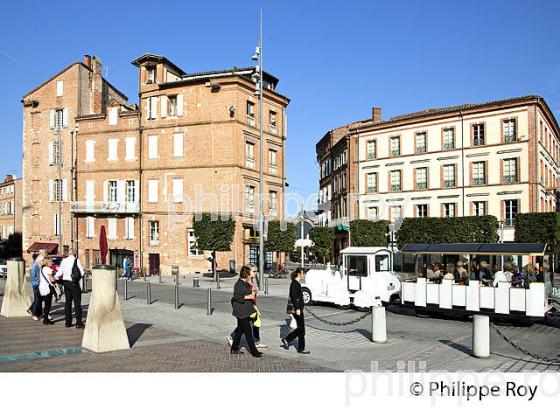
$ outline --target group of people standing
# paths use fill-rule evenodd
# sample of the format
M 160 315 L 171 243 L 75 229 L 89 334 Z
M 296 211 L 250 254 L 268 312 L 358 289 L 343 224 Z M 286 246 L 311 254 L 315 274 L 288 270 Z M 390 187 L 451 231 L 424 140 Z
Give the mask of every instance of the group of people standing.
M 233 296 L 231 300 L 233 313 L 237 320 L 237 326 L 228 338 L 231 354 L 242 354 L 240 349 L 241 339 L 245 335 L 249 353 L 253 356 L 259 358 L 264 355 L 258 350 L 269 347 L 260 341 L 261 314 L 257 306 L 257 296 L 259 292 L 256 266 L 243 266 L 240 271 L 239 279 L 234 286 Z M 282 345 L 287 351 L 292 341 L 298 338 L 297 352 L 301 354 L 309 354 L 309 351 L 305 350 L 305 341 L 304 306 L 302 290 L 300 282 L 304 280 L 305 272 L 303 268 L 297 268 L 291 275 L 291 281 L 289 295 L 289 303 L 293 308 L 293 313 L 297 326 L 287 337 L 281 339 Z
M 31 282 L 33 294 L 33 302 L 27 312 L 34 320 L 39 321 L 42 317 L 44 325 L 52 325 L 55 323 L 51 314 L 52 301 L 53 297 L 58 301 L 61 295 L 64 294 L 65 300 L 65 327 L 69 328 L 73 326 L 72 319 L 72 304 L 74 307 L 74 311 L 76 319 L 75 328 L 84 328 L 82 317 L 81 295 L 82 291 L 80 285 L 80 281 L 84 274 L 83 266 L 74 254 L 72 254 L 62 259 L 60 266 L 55 271 L 52 258 L 47 255 L 46 250 L 41 249 L 35 259 L 31 269 Z M 58 288 L 63 287 L 63 292 Z

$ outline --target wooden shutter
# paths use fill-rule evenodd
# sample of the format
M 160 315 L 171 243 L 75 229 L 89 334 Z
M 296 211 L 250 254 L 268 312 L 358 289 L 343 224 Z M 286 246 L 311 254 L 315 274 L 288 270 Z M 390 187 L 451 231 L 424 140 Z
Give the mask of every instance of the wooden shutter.
M 50 110 L 50 128 L 53 129 L 54 129 L 55 125 L 55 114 L 56 116 L 55 110 Z
M 167 96 L 161 96 L 161 117 L 163 118 L 167 117 L 167 106 L 168 100 Z
M 62 127 L 65 128 L 68 126 L 68 108 L 64 108 L 63 110 Z
M 54 201 L 54 194 L 53 183 L 53 179 L 49 179 L 49 201 L 52 202 Z
M 49 142 L 48 151 L 49 165 L 53 165 L 55 163 L 54 158 L 54 142 Z
M 103 201 L 105 202 L 109 202 L 108 193 L 108 181 L 106 180 L 104 181 L 103 182 Z
M 183 94 L 181 93 L 180 92 L 177 96 L 177 100 L 176 115 L 178 116 L 182 116 L 183 114 Z
M 135 185 L 134 194 L 134 202 L 139 202 L 139 190 L 140 192 L 139 180 L 134 180 L 134 187 Z
M 62 201 L 64 202 L 68 201 L 67 194 L 67 179 L 64 179 L 62 182 Z

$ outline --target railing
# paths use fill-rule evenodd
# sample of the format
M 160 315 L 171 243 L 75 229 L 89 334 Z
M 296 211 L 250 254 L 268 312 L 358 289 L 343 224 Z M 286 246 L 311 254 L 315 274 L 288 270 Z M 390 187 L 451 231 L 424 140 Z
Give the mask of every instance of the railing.
M 138 202 L 72 202 L 71 207 L 71 212 L 76 213 L 87 213 L 110 214 L 132 214 L 139 213 L 140 207 Z
M 349 217 L 341 217 L 332 220 L 328 222 L 328 227 L 334 227 L 339 225 L 348 226 L 349 224 Z
M 400 156 L 400 150 L 392 150 L 391 152 L 391 156 L 394 157 Z
M 373 193 L 377 192 L 377 188 L 374 186 L 368 186 L 367 188 L 367 192 L 369 193 Z
M 427 189 L 427 182 L 417 182 L 416 186 L 418 190 L 423 190 Z
M 367 159 L 370 160 L 374 159 L 376 158 L 376 154 L 372 152 L 369 152 L 367 155 Z
M 398 185 L 391 185 L 391 192 L 400 192 L 401 190 L 401 186 L 400 184 Z
M 504 135 L 504 142 L 508 143 L 509 142 L 515 142 L 517 139 L 515 134 L 512 134 L 508 135 Z
M 456 184 L 455 180 L 444 180 L 444 186 L 447 187 L 455 187 L 456 185 Z
M 444 145 L 444 149 L 447 150 L 454 149 L 455 147 L 454 143 L 445 143 Z
M 505 219 L 504 220 L 504 226 L 514 226 L 514 218 L 507 218 Z
M 426 151 L 426 146 L 417 146 L 416 151 L 416 153 L 425 153 Z
M 480 177 L 478 178 L 473 178 L 472 180 L 472 184 L 475 185 L 482 185 L 486 184 L 486 179 L 484 177 Z
M 513 183 L 518 182 L 518 180 L 517 175 L 504 175 L 504 182 L 507 183 Z

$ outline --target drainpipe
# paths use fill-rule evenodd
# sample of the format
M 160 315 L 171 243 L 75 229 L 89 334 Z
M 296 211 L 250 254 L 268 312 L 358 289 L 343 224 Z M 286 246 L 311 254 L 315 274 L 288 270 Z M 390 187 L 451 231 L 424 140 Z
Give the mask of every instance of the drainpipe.
M 139 175 L 139 185 L 138 189 L 139 209 L 139 214 L 138 218 L 139 222 L 139 267 L 142 272 L 143 266 L 143 231 L 142 196 L 143 181 L 142 162 L 143 147 L 142 140 L 142 127 L 141 122 L 142 118 L 141 113 L 142 108 L 141 77 L 142 70 L 140 66 L 138 74 L 138 133 L 139 139 L 138 143 L 139 155 L 139 169 L 138 167 Z M 144 280 L 146 280 L 146 274 L 144 274 Z
M 459 114 L 461 119 L 461 155 L 462 171 L 461 175 L 462 179 L 462 215 L 464 218 L 465 214 L 465 164 L 464 141 L 464 119 L 462 109 L 461 109 Z

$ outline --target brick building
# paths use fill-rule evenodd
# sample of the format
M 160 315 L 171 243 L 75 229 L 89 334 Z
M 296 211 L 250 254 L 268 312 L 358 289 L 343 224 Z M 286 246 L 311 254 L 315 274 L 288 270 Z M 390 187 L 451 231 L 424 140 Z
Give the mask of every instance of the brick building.
M 0 183 L 0 240 L 5 240 L 12 234 L 17 233 L 21 234 L 22 230 L 22 212 L 21 199 L 22 201 L 21 178 L 17 179 L 12 175 L 6 175 L 4 181 Z
M 235 260 L 238 264 L 257 261 L 258 235 L 253 228 L 258 192 L 259 143 L 258 122 L 258 99 L 255 95 L 254 68 L 235 69 L 188 74 L 164 56 L 145 54 L 131 62 L 139 71 L 139 103 L 130 105 L 122 93 L 103 92 L 99 108 L 77 111 L 69 125 L 72 142 L 67 154 L 73 166 L 62 185 L 63 205 L 67 205 L 62 213 L 68 220 L 68 231 L 72 233 L 68 245 L 75 239 L 87 267 L 99 262 L 99 233 L 101 225 L 105 226 L 108 236 L 111 263 L 121 266 L 123 256 L 128 256 L 151 273 L 169 273 L 172 265 L 179 265 L 182 272 L 203 271 L 209 267 L 208 255 L 197 249 L 196 240 L 191 229 L 193 214 L 203 212 L 216 212 L 237 218 L 237 225 L 231 252 L 218 253 L 218 267 L 227 268 L 230 260 Z M 272 218 L 280 218 L 283 212 L 285 141 L 285 109 L 290 100 L 275 91 L 278 79 L 266 73 L 263 111 L 265 147 L 265 212 Z M 86 57 L 85 62 L 75 64 L 99 73 L 102 83 L 99 59 Z M 49 236 L 48 232 L 41 240 L 54 242 L 58 237 Z M 49 83 L 58 81 L 56 75 Z

